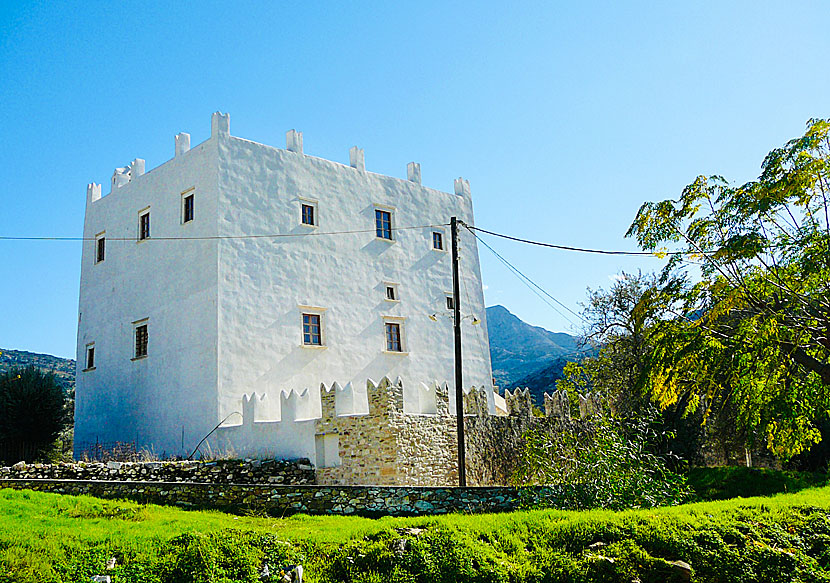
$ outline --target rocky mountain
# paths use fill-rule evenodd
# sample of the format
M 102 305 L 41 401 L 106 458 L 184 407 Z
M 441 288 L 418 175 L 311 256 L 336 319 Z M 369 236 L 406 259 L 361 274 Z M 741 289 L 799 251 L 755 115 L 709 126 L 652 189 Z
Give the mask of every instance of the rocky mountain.
M 4 372 L 13 367 L 26 367 L 31 365 L 48 372 L 53 372 L 59 381 L 68 390 L 74 390 L 75 382 L 75 361 L 71 359 L 66 359 L 45 354 L 5 349 L 0 348 L 0 373 Z
M 541 393 L 553 387 L 566 362 L 578 358 L 585 350 L 579 346 L 578 338 L 569 334 L 552 332 L 540 327 L 529 325 L 511 313 L 504 306 L 498 305 L 486 308 L 491 358 L 496 384 L 502 388 L 529 387 L 534 395 L 537 405 L 541 405 Z

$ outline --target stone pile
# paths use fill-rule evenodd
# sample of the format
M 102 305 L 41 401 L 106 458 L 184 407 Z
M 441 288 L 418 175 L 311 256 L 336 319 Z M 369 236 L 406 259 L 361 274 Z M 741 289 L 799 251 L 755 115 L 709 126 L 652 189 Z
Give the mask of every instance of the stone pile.
M 10 467 L 0 467 L 0 479 L 15 479 L 24 480 L 39 479 L 62 480 L 129 481 L 154 482 L 187 482 L 221 484 L 262 484 L 277 485 L 314 484 L 316 480 L 315 470 L 307 458 L 295 460 L 220 460 L 208 462 L 198 461 L 102 462 L 85 462 L 50 464 L 28 464 L 20 462 Z

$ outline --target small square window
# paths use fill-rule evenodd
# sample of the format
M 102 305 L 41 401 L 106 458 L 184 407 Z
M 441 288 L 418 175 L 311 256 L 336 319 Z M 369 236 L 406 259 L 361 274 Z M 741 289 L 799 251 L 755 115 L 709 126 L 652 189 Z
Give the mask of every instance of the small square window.
M 391 211 L 375 209 L 376 237 L 389 240 L 393 240 L 392 233 L 392 220 Z
M 385 299 L 388 301 L 393 301 L 395 302 L 399 301 L 398 288 L 397 284 L 385 284 Z
M 303 225 L 316 226 L 315 206 L 312 204 L 303 203 L 301 206 L 301 221 Z
M 85 370 L 91 370 L 95 368 L 95 347 L 93 343 L 86 345 L 86 366 Z
M 194 220 L 195 216 L 195 195 L 191 193 L 184 196 L 182 203 L 182 223 L 186 223 Z
M 148 326 L 146 322 L 135 326 L 135 358 L 139 358 L 146 357 L 148 353 Z
M 99 263 L 105 261 L 106 241 L 104 234 L 99 234 L 96 238 L 95 263 Z
M 319 346 L 323 345 L 322 340 L 321 317 L 319 314 L 315 314 L 303 313 L 303 345 Z
M 440 232 L 432 232 L 433 240 L 433 249 L 440 250 L 444 250 L 443 241 L 443 234 Z
M 392 352 L 403 352 L 401 333 L 401 327 L 399 323 L 387 322 L 385 323 L 386 337 L 386 350 Z
M 147 240 L 150 236 L 150 215 L 149 211 L 144 213 L 139 216 L 139 240 Z
M 455 308 L 455 304 L 454 297 L 451 295 L 447 295 L 446 298 L 446 306 L 448 310 L 454 310 Z

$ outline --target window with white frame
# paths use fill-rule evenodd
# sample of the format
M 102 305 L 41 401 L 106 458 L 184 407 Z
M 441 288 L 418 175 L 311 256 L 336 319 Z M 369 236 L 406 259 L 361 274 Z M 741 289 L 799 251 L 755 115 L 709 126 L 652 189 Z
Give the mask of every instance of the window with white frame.
M 99 263 L 105 261 L 106 244 L 105 231 L 95 236 L 95 263 Z
M 454 296 L 451 294 L 447 294 L 446 297 L 446 308 L 449 310 L 453 310 L 455 309 L 455 305 Z
M 142 241 L 150 238 L 150 213 L 149 209 L 145 209 L 139 213 L 138 236 L 138 240 Z
M 95 370 L 95 346 L 94 342 L 86 345 L 85 356 L 85 362 L 86 366 L 84 370 L 86 371 Z
M 393 240 L 392 230 L 393 231 L 392 217 L 393 213 L 391 209 L 375 208 L 375 215 L 376 237 L 382 239 Z
M 312 348 L 323 348 L 326 346 L 325 313 L 325 308 L 321 308 L 306 306 L 300 306 L 301 313 L 302 335 L 302 346 Z
M 433 249 L 438 250 L 444 250 L 443 235 L 440 231 L 433 231 L 432 234 Z
M 182 225 L 195 220 L 195 194 L 193 189 L 191 189 L 182 193 L 181 206 Z
M 140 359 L 148 356 L 148 343 L 149 339 L 148 328 L 148 320 L 144 319 L 133 323 L 134 329 L 134 337 L 135 341 L 134 346 L 134 359 Z
M 386 346 L 386 352 L 401 353 L 405 352 L 404 338 L 403 333 L 403 320 L 398 320 L 386 319 L 384 322 Z
M 314 227 L 314 226 L 318 226 L 318 220 L 317 205 L 316 201 L 305 199 L 300 199 L 300 216 L 302 225 Z
M 391 302 L 397 302 L 400 300 L 398 290 L 398 284 L 386 282 L 384 285 L 384 299 Z

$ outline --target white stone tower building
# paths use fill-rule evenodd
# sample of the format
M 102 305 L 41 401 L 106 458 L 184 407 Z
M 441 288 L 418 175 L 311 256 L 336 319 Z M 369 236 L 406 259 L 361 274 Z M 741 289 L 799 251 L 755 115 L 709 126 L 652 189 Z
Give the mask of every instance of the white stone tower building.
M 141 158 L 113 172 L 111 193 L 102 197 L 100 185 L 91 184 L 87 191 L 79 309 L 75 427 L 76 456 L 96 443 L 133 442 L 162 456 L 186 455 L 218 424 L 240 424 L 244 395 L 269 395 L 270 409 L 260 401 L 256 415 L 280 421 L 280 393 L 291 392 L 292 422 L 268 424 L 267 447 L 249 441 L 228 444 L 236 454 L 316 458 L 314 424 L 292 421 L 320 417 L 320 383 L 365 387 L 368 379 L 402 379 L 405 406 L 417 414 L 417 393 L 407 396 L 407 388 L 453 378 L 452 323 L 448 297 L 452 291 L 449 221 L 451 215 L 473 225 L 473 210 L 468 181 L 457 179 L 452 194 L 421 186 L 419 164 L 409 163 L 406 180 L 366 172 L 362 149 L 351 148 L 349 165 L 305 155 L 300 132 L 288 131 L 285 150 L 230 136 L 228 114 L 214 113 L 210 138 L 191 149 L 188 133 L 175 136 L 175 158 L 146 173 Z M 465 387 L 493 387 L 476 239 L 461 230 L 461 264 Z

